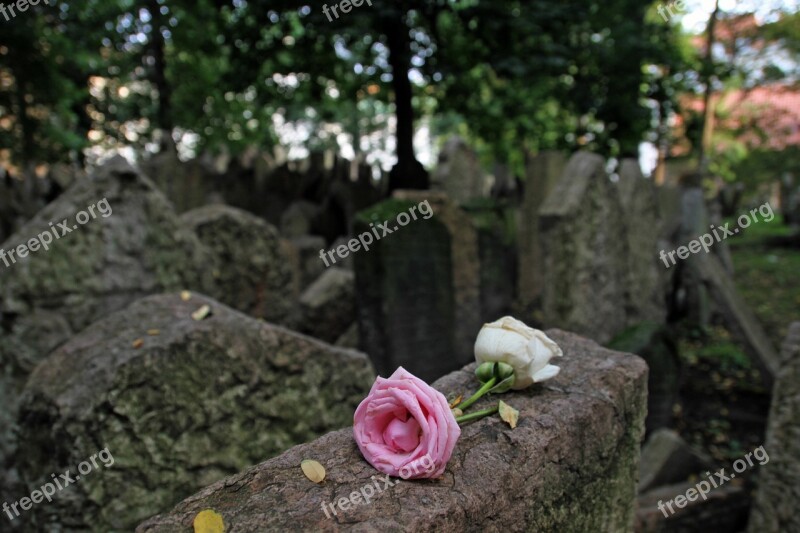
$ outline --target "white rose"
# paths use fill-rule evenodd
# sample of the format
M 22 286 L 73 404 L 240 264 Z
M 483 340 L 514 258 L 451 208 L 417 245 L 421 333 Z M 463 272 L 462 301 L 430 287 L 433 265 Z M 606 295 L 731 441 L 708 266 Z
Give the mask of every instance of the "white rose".
M 503 362 L 513 366 L 515 373 L 515 380 L 512 388 L 516 390 L 524 389 L 534 383 L 550 379 L 559 373 L 560 367 L 548 364 L 551 358 L 564 355 L 559 346 L 543 332 L 535 329 L 512 317 L 506 316 L 494 322 L 485 324 L 480 331 L 476 340 L 474 350 L 476 359 L 479 364 L 487 362 Z

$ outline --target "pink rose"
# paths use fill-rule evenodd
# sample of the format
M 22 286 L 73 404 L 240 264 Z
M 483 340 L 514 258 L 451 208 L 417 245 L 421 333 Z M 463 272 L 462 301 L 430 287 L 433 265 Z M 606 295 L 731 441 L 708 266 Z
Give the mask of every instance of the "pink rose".
M 405 479 L 424 478 L 434 478 L 442 475 L 450 458 L 461 431 L 444 396 L 424 382 L 401 367 L 388 379 L 377 377 L 369 394 L 356 409 L 354 416 L 354 437 L 365 459 L 380 472 Z

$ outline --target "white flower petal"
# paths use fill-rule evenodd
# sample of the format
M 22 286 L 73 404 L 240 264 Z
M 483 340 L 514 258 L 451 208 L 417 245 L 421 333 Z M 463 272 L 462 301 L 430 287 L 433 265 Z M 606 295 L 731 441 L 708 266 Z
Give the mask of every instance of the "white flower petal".
M 537 330 L 510 316 L 506 316 L 494 322 L 484 325 L 477 337 L 474 349 L 476 359 L 479 363 L 488 362 L 505 362 L 514 368 L 516 378 L 513 388 L 517 390 L 528 387 L 535 381 L 542 381 L 557 374 L 560 369 L 548 363 L 552 358 L 562 356 L 563 352 L 554 341 L 541 331 Z
M 540 382 L 555 377 L 560 371 L 560 367 L 553 365 L 548 365 L 533 375 L 533 382 Z

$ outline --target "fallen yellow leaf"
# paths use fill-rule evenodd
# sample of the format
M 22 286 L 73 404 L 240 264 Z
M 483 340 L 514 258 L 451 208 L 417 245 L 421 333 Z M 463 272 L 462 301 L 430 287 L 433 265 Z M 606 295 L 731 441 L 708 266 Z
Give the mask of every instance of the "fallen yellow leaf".
M 458 406 L 461 402 L 463 398 L 463 395 L 459 395 L 458 397 L 451 402 L 450 401 L 449 407 L 452 409 Z
M 149 336 L 157 336 L 160 334 L 160 330 L 158 329 L 150 329 L 146 331 Z
M 132 347 L 136 349 L 141 348 L 144 344 L 144 340 L 140 338 L 133 341 L 132 346 Z
M 200 512 L 193 521 L 194 533 L 223 533 L 225 529 L 223 519 L 221 515 L 212 510 L 208 509 Z
M 182 291 L 180 295 L 180 296 L 183 301 L 187 301 L 191 298 L 191 294 L 190 291 Z
M 201 321 L 207 317 L 210 313 L 211 309 L 209 305 L 204 305 L 199 308 L 192 314 L 192 318 L 196 321 Z
M 517 427 L 519 416 L 519 411 L 510 406 L 501 400 L 499 403 L 499 414 L 502 420 L 508 423 L 511 428 L 513 429 Z
M 320 483 L 325 479 L 326 473 L 325 468 L 318 462 L 314 460 L 303 460 L 301 463 L 301 467 L 307 478 L 316 483 Z

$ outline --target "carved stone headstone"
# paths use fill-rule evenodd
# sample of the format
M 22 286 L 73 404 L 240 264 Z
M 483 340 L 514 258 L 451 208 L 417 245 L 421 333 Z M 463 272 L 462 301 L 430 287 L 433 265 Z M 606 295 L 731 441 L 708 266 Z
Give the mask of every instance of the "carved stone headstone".
M 0 345 L 0 406 L 0 464 L 14 446 L 12 437 L 19 393 L 33 367 L 54 348 L 98 318 L 123 308 L 136 299 L 156 292 L 184 289 L 200 289 L 207 284 L 208 274 L 202 266 L 211 262 L 205 249 L 195 235 L 180 223 L 171 205 L 151 181 L 136 171 L 121 158 L 115 158 L 99 169 L 91 179 L 81 180 L 19 229 L 0 246 L 8 252 L 64 222 L 70 233 L 53 238 L 46 251 L 42 247 L 7 267 L 0 262 L 0 312 L 3 341 Z M 94 206 L 95 217 L 78 226 L 78 212 L 88 213 L 89 206 Z M 105 199 L 102 210 L 96 205 Z M 0 488 L 4 481 L 0 473 Z
M 277 229 L 262 219 L 236 208 L 222 205 L 214 205 L 193 210 L 182 215 L 181 221 L 192 229 L 211 254 L 211 262 L 204 267 L 211 272 L 212 282 L 204 291 L 223 303 L 257 318 L 263 318 L 269 322 L 290 326 L 295 323 L 295 314 L 298 295 L 294 288 L 291 268 L 288 257 L 281 244 Z
M 618 193 L 605 171 L 605 162 L 601 156 L 585 152 L 577 152 L 570 160 L 562 176 L 539 210 L 542 248 L 544 257 L 543 310 L 545 324 L 571 330 L 605 343 L 623 330 L 627 322 L 626 311 L 626 292 L 628 247 L 625 224 Z
M 319 278 L 306 289 L 300 297 L 300 309 L 302 316 L 299 326 L 301 331 L 324 341 L 334 343 L 340 338 L 355 321 L 355 278 L 352 271 L 342 268 L 330 267 Z
M 475 198 L 485 197 L 487 193 L 487 180 L 477 155 L 460 137 L 455 136 L 446 141 L 439 155 L 439 159 L 436 170 L 432 177 L 432 190 L 444 191 L 454 202 L 461 204 Z
M 192 293 L 188 299 L 177 293 L 148 297 L 95 323 L 57 349 L 37 367 L 25 388 L 20 413 L 21 435 L 17 463 L 29 493 L 50 481 L 50 473 L 72 469 L 106 447 L 115 464 L 99 467 L 56 496 L 52 502 L 35 506 L 21 517 L 31 531 L 44 531 L 47 523 L 57 522 L 64 530 L 129 531 L 140 521 L 165 510 L 198 489 L 326 432 L 352 424 L 353 412 L 374 381 L 373 369 L 363 353 L 340 349 L 240 313 L 206 297 Z M 207 313 L 197 313 L 207 305 Z
M 638 355 L 646 361 L 650 370 L 648 377 L 648 409 L 646 427 L 648 435 L 658 428 L 670 427 L 673 419 L 673 407 L 677 401 L 681 382 L 681 361 L 670 331 L 663 325 L 650 322 L 645 322 L 630 327 L 611 341 L 608 346 L 613 349 Z
M 769 463 L 759 472 L 758 487 L 751 513 L 748 532 L 755 533 L 770 531 L 800 531 L 800 516 L 797 511 L 797 503 L 800 499 L 800 322 L 795 322 L 790 325 L 787 337 L 783 345 L 781 358 L 782 366 L 775 382 L 764 447 L 769 456 Z
M 704 256 L 697 255 L 702 259 L 691 263 L 693 276 L 697 278 L 705 291 L 709 294 L 715 309 L 728 329 L 743 345 L 746 351 L 760 370 L 762 379 L 766 386 L 771 386 L 780 368 L 780 358 L 772 343 L 755 315 L 737 292 L 734 281 L 728 274 L 717 257 L 711 254 Z
M 423 379 L 430 381 L 472 360 L 474 339 L 480 327 L 479 311 L 480 307 L 479 260 L 477 236 L 468 216 L 443 195 L 425 191 L 396 191 L 395 197 L 360 213 L 356 220 L 356 235 L 374 229 L 382 237 L 372 244 L 369 251 L 361 250 L 355 254 L 356 291 L 361 346 L 372 358 L 379 373 L 386 376 L 400 365 Z M 427 220 L 419 215 L 404 227 L 399 227 L 397 217 L 427 200 L 434 214 Z M 384 236 L 377 226 L 385 222 L 392 233 Z
M 486 200 L 479 205 L 475 204 L 465 207 L 477 232 L 480 264 L 480 319 L 482 323 L 492 322 L 503 316 L 510 314 L 517 295 L 517 261 L 515 211 L 503 204 L 492 200 Z
M 209 196 L 214 190 L 216 182 L 213 170 L 205 166 L 203 160 L 197 159 L 185 163 L 180 160 L 174 145 L 170 144 L 163 150 L 141 164 L 142 171 L 148 176 L 173 204 L 176 210 L 180 213 L 206 205 Z
M 227 531 L 259 532 L 276 531 L 450 531 L 632 532 L 635 508 L 637 468 L 646 404 L 646 365 L 638 358 L 604 349 L 595 343 L 563 331 L 549 330 L 547 334 L 561 346 L 564 352 L 561 374 L 537 390 L 511 391 L 502 398 L 520 411 L 519 425 L 513 430 L 496 415 L 464 426 L 444 475 L 438 480 L 385 479 L 364 460 L 353 441 L 353 429 L 343 429 L 297 447 L 206 488 L 166 512 L 138 526 L 137 533 L 191 532 L 194 519 L 202 510 L 213 509 L 223 520 Z M 445 377 L 433 384 L 445 396 L 475 389 L 474 364 Z M 313 484 L 300 473 L 299 462 L 313 457 L 329 469 L 324 483 Z M 349 500 L 351 493 L 358 496 L 363 487 L 377 487 L 362 497 Z M 496 404 L 497 400 L 486 400 L 474 408 Z
M 524 200 L 520 213 L 519 236 L 518 298 L 523 308 L 529 308 L 537 302 L 541 295 L 544 275 L 544 262 L 541 249 L 541 241 L 539 223 L 539 208 L 564 172 L 567 161 L 562 152 L 547 151 L 528 158 L 526 165 L 526 175 Z
M 660 224 L 658 213 L 658 207 L 653 183 L 642 175 L 638 161 L 633 159 L 624 159 L 620 164 L 618 188 L 623 215 L 627 229 L 626 233 L 628 244 L 628 276 L 626 286 L 626 313 L 628 326 L 644 322 L 664 323 L 666 316 L 666 308 L 664 283 L 666 271 L 664 265 L 658 260 L 658 244 Z

